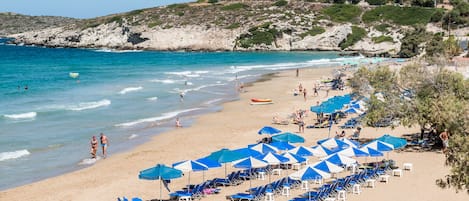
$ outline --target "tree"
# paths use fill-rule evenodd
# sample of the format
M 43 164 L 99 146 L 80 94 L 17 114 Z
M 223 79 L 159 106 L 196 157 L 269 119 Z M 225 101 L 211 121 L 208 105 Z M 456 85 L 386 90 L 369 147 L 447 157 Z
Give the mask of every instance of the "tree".
M 429 125 L 434 126 L 439 133 L 444 129 L 448 129 L 450 135 L 449 150 L 446 154 L 446 164 L 451 167 L 451 173 L 444 179 L 438 179 L 437 184 L 442 187 L 453 187 L 457 190 L 464 190 L 469 193 L 469 168 L 469 135 L 469 79 L 465 79 L 461 74 L 447 70 L 440 66 L 433 69 L 428 69 L 425 65 L 418 63 L 404 66 L 398 73 L 390 70 L 388 67 L 381 66 L 374 69 L 361 68 L 356 72 L 351 80 L 350 84 L 354 92 L 363 95 L 370 97 L 367 115 L 366 114 L 365 119 L 369 125 L 390 115 L 394 118 L 399 119 L 400 124 L 404 126 L 418 125 L 423 128 Z M 384 100 L 378 100 L 374 94 L 378 92 L 383 94 Z

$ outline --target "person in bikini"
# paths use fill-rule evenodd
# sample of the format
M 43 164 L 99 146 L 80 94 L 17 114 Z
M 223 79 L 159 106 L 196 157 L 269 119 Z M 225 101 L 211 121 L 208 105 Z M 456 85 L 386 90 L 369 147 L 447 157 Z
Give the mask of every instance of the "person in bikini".
M 107 151 L 108 141 L 107 135 L 106 137 L 102 132 L 100 135 L 100 139 L 103 155 L 103 156 L 105 159 L 107 155 Z
M 97 151 L 98 147 L 98 142 L 96 138 L 96 136 L 92 136 L 91 143 L 90 141 L 91 147 L 91 152 L 92 158 L 96 158 Z

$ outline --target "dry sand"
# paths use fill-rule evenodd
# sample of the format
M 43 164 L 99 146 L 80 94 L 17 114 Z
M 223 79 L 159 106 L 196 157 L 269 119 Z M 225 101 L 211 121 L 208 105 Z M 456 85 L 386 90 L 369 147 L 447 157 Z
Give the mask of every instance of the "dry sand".
M 0 192 L 0 200 L 10 201 L 27 200 L 114 200 L 118 197 L 125 196 L 129 198 L 138 196 L 146 200 L 159 199 L 159 181 L 138 180 L 138 171 L 151 167 L 158 163 L 171 164 L 178 161 L 203 157 L 221 148 L 239 148 L 254 143 L 263 137 L 256 134 L 263 125 L 271 125 L 273 116 L 286 117 L 298 109 L 306 109 L 320 101 L 325 100 L 325 91 L 320 91 L 318 97 L 312 97 L 313 85 L 316 80 L 330 76 L 333 68 L 322 68 L 320 69 L 301 69 L 299 78 L 295 77 L 295 71 L 286 71 L 268 76 L 246 88 L 246 92 L 240 94 L 240 100 L 224 104 L 222 111 L 204 115 L 198 118 L 193 126 L 181 128 L 155 136 L 152 140 L 127 152 L 113 155 L 88 168 L 23 186 Z M 418 201 L 469 200 L 469 196 L 464 193 L 456 193 L 452 190 L 445 190 L 438 188 L 435 184 L 435 180 L 442 177 L 449 172 L 449 168 L 444 166 L 444 155 L 436 152 L 392 152 L 390 158 L 396 160 L 401 167 L 403 162 L 413 162 L 414 171 L 405 171 L 403 177 L 391 177 L 389 184 L 377 183 L 376 188 L 367 188 L 359 195 L 348 194 L 347 200 L 370 200 L 393 201 L 397 200 Z M 367 138 L 374 138 L 386 133 L 399 136 L 417 132 L 417 128 L 397 128 L 393 130 L 386 128 L 364 128 L 360 137 Z M 207 196 L 201 200 L 223 201 L 227 195 L 245 191 L 249 186 L 249 182 L 245 182 L 237 187 L 223 187 L 220 194 Z M 302 135 L 306 138 L 305 146 L 315 145 L 316 141 L 328 137 L 328 128 L 322 129 L 306 129 Z M 303 96 L 292 96 L 293 89 L 300 83 L 309 90 L 308 100 L 304 101 Z M 249 104 L 249 98 L 271 98 L 276 103 L 269 105 L 257 105 L 253 106 Z M 187 176 L 171 181 L 170 190 L 180 190 L 187 182 Z M 224 168 L 219 168 L 207 171 L 205 175 L 206 179 L 224 176 Z M 191 173 L 191 183 L 200 183 L 202 179 L 202 172 Z M 298 131 L 298 127 L 293 124 L 283 126 L 277 126 L 280 130 L 294 132 Z M 316 115 L 310 112 L 305 124 L 311 124 Z M 252 186 L 265 185 L 268 181 L 254 180 Z M 330 91 L 329 96 L 347 93 L 346 91 Z M 290 199 L 304 191 L 298 190 L 293 190 Z M 274 200 L 289 200 L 284 196 L 277 195 Z M 163 189 L 163 199 L 168 199 L 168 192 Z M 331 133 L 339 130 L 337 126 L 333 126 Z M 228 165 L 229 172 L 237 169 Z M 272 181 L 281 177 L 273 175 Z M 351 135 L 351 130 L 347 130 L 347 135 Z M 313 162 L 318 159 L 311 158 Z

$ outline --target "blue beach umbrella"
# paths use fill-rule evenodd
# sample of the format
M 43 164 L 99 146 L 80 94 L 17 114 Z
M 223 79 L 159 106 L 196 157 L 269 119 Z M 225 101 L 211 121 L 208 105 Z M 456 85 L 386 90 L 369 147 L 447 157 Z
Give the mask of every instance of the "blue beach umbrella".
M 314 151 L 313 149 L 308 147 L 303 146 L 299 146 L 295 148 L 288 151 L 288 152 L 301 156 L 312 156 Z
M 363 114 L 363 112 L 355 108 L 349 108 L 345 110 L 344 113 L 355 114 Z
M 249 148 L 253 150 L 257 151 L 263 154 L 270 152 L 278 152 L 279 150 L 275 147 L 271 145 L 264 143 L 261 143 L 253 145 L 248 145 L 248 149 Z
M 218 162 L 209 158 L 205 157 L 206 158 L 202 158 L 195 160 L 198 162 L 203 164 L 209 168 L 210 169 L 214 168 L 218 168 L 221 167 L 221 164 Z
M 338 173 L 344 170 L 345 169 L 337 165 L 326 160 L 323 161 L 320 161 L 314 164 L 310 165 L 311 166 L 322 171 L 329 173 Z
M 303 143 L 305 141 L 303 137 L 296 134 L 290 133 L 291 132 L 288 132 L 280 134 L 273 136 L 272 137 L 272 141 L 275 142 L 281 142 L 298 143 Z
M 271 135 L 281 133 L 282 131 L 278 129 L 268 126 L 266 126 L 262 128 L 258 131 L 258 134 L 263 135 L 261 134 L 266 134 Z
M 262 153 L 257 151 L 250 148 L 241 148 L 233 150 L 235 152 L 243 155 L 243 157 L 250 157 L 250 156 L 254 157 L 260 155 L 262 155 Z
M 227 175 L 226 172 L 226 163 L 241 159 L 243 156 L 242 154 L 235 152 L 225 148 L 222 149 L 218 151 L 214 152 L 213 152 L 207 157 L 220 163 L 224 163 L 225 165 L 225 176 Z
M 174 168 L 168 167 L 162 164 L 158 164 L 154 167 L 150 168 L 140 171 L 139 175 L 139 179 L 152 180 L 160 180 L 160 201 L 162 200 L 162 180 L 168 180 L 178 178 L 182 176 L 182 171 Z
M 320 157 L 324 157 L 330 155 L 334 153 L 333 151 L 320 145 L 318 145 L 313 147 L 312 146 L 313 153 L 312 151 L 313 155 L 313 156 Z
M 335 138 L 325 138 L 327 139 L 319 140 L 317 143 L 322 146 L 328 148 L 333 149 L 337 148 L 341 149 L 349 147 L 350 145 L 342 141 Z
M 192 172 L 208 170 L 208 167 L 205 165 L 199 162 L 191 160 L 185 160 L 187 161 L 183 161 L 172 164 L 173 168 L 180 170 L 184 172 L 188 172 L 188 187 L 190 184 L 190 173 Z M 187 188 L 188 190 L 190 189 L 188 188 Z M 204 178 L 203 179 L 204 181 Z
M 285 142 L 273 142 L 271 143 L 270 144 L 270 145 L 275 147 L 279 150 L 289 150 L 295 148 L 295 146 L 290 144 L 291 143 Z
M 357 162 L 355 159 L 349 157 L 336 153 L 333 154 L 325 158 L 322 159 L 325 160 L 326 160 L 337 165 L 342 165 L 349 166 Z
M 394 150 L 395 149 L 398 149 L 406 146 L 407 142 L 407 140 L 406 139 L 393 136 L 389 135 L 390 134 L 386 134 L 376 139 L 377 140 L 393 145 Z
M 365 157 L 370 155 L 368 153 L 361 150 L 357 148 L 353 147 L 349 147 L 337 152 L 339 154 L 350 157 Z

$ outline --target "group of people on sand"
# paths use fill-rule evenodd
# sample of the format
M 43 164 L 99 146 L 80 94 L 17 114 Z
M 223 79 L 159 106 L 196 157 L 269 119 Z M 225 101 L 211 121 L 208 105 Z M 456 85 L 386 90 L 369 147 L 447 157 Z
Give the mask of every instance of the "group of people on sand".
M 102 148 L 103 159 L 107 157 L 107 147 L 109 142 L 107 136 L 105 136 L 102 132 L 100 135 L 100 144 Z M 93 159 L 95 159 L 97 156 L 98 145 L 98 141 L 96 137 L 97 136 L 92 136 L 91 143 L 90 141 L 91 147 L 91 154 Z
M 294 94 L 295 96 L 299 95 L 303 95 L 305 101 L 307 101 L 307 95 L 308 97 L 307 89 L 304 87 L 303 87 L 302 83 L 299 83 L 298 88 L 295 88 L 294 90 Z M 313 89 L 313 96 L 319 96 L 318 90 L 319 91 L 321 87 L 316 84 L 314 84 Z M 330 89 L 326 89 L 326 97 L 328 96 L 329 90 Z

